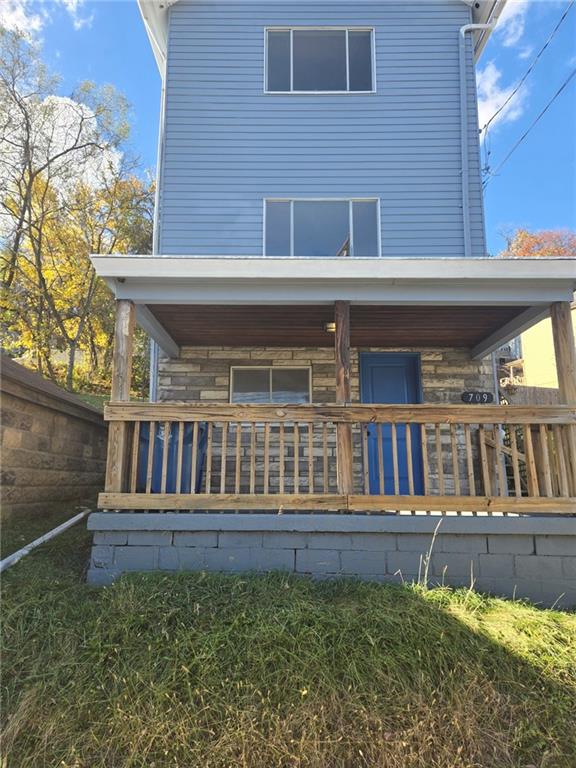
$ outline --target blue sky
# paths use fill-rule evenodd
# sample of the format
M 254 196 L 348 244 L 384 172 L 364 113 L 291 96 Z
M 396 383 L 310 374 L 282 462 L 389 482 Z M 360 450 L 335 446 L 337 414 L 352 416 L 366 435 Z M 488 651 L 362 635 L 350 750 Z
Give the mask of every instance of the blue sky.
M 10 25 L 23 24 L 42 42 L 45 62 L 62 76 L 62 92 L 67 95 L 80 80 L 89 79 L 99 84 L 112 83 L 126 95 L 132 106 L 132 149 L 150 170 L 155 166 L 160 87 L 160 80 L 135 0 L 0 0 L 0 21 Z M 503 248 L 503 235 L 521 226 L 530 229 L 576 228 L 576 77 L 497 176 L 492 178 L 486 189 L 486 215 L 489 252 L 495 253 Z M 526 71 L 567 7 L 569 0 L 508 0 L 508 6 L 498 28 L 484 52 L 479 65 L 481 124 L 491 115 Z M 566 20 L 519 94 L 489 132 L 489 165 L 495 169 L 562 83 L 576 67 L 576 7 L 575 3 Z

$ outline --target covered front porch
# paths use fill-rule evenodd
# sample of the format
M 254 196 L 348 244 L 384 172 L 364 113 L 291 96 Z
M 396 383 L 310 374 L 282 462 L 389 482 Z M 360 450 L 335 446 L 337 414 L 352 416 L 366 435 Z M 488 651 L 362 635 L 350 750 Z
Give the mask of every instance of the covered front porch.
M 234 259 L 119 257 L 94 260 L 118 298 L 112 398 L 104 413 L 110 427 L 107 480 L 98 505 L 106 510 L 147 510 L 378 513 L 576 513 L 576 355 L 569 310 L 576 277 L 570 261 L 530 262 L 483 259 L 370 260 Z M 495 389 L 489 354 L 540 318 L 552 316 L 561 406 L 508 406 L 487 402 Z M 232 392 L 232 367 L 248 355 L 251 367 L 265 360 L 280 370 L 294 364 L 294 349 L 323 365 L 306 401 L 245 403 Z M 163 402 L 129 403 L 133 328 L 138 321 L 164 351 L 162 367 L 179 373 L 160 392 Z M 370 355 L 413 356 L 422 375 L 417 389 L 400 399 L 381 402 L 360 383 L 360 361 Z M 194 380 L 203 365 L 187 364 L 192 350 L 217 362 L 211 387 L 195 388 Z

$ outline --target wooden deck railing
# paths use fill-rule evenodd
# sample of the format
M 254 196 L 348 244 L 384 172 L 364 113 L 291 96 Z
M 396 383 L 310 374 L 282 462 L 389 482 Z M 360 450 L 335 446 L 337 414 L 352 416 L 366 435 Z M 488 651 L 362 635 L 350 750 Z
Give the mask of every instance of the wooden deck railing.
M 373 512 L 410 511 L 527 513 L 544 512 L 576 514 L 576 409 L 566 406 L 399 406 L 373 405 L 288 406 L 115 403 L 105 408 L 105 418 L 111 423 L 106 491 L 99 497 L 99 507 L 113 509 L 280 510 Z M 343 433 L 350 444 L 341 448 Z

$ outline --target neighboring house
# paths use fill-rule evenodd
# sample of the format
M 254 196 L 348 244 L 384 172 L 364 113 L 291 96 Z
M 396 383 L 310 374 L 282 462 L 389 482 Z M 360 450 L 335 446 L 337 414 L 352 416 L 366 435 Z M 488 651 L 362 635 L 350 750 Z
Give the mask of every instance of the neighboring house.
M 96 515 L 90 524 L 97 536 L 90 578 L 98 582 L 129 568 L 287 569 L 315 573 L 416 574 L 416 558 L 385 557 L 372 540 L 353 538 L 352 530 L 383 534 L 388 518 L 354 514 L 400 510 L 576 512 L 576 460 L 573 441 L 574 408 L 504 410 L 490 404 L 495 382 L 490 353 L 553 311 L 563 402 L 576 403 L 573 342 L 565 315 L 576 284 L 573 261 L 486 259 L 475 72 L 475 64 L 504 5 L 504 1 L 418 0 L 335 2 L 231 2 L 223 0 L 140 0 L 140 6 L 163 80 L 154 256 L 93 256 L 94 266 L 116 294 L 117 331 L 112 395 L 108 476 L 99 507 L 124 512 Z M 132 329 L 136 321 L 151 335 L 160 350 L 154 403 L 128 404 Z M 261 515 L 133 515 L 128 510 L 338 511 L 341 516 Z M 431 517 L 424 517 L 395 523 L 430 533 Z M 542 436 L 550 439 L 550 449 L 535 466 Z M 317 557 L 336 530 L 345 538 Z M 469 580 L 468 565 L 455 575 Z
M 556 368 L 553 336 L 551 322 L 547 318 L 524 332 L 521 337 L 521 354 L 523 365 L 523 386 L 558 389 L 558 380 Z M 576 334 L 576 306 L 574 303 L 571 308 L 572 326 Z

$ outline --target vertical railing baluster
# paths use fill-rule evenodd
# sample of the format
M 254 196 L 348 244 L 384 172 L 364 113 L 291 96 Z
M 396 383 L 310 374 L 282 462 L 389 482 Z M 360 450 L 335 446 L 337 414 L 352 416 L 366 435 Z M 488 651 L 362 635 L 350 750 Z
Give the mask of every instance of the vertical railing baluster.
M 502 449 L 502 445 L 501 424 L 494 424 L 494 433 L 495 457 L 498 481 L 498 492 L 501 497 L 508 496 L 508 490 L 505 466 L 505 458 Z
M 471 429 L 469 424 L 465 424 L 464 427 L 467 472 L 469 491 L 469 496 L 475 496 L 476 494 L 474 463 L 471 435 Z
M 364 492 L 365 496 L 370 494 L 369 471 L 369 459 L 368 436 L 368 424 L 361 424 L 362 446 L 363 477 Z
M 299 463 L 299 426 L 297 422 L 294 422 L 293 428 L 294 428 L 293 436 L 294 452 L 294 494 L 299 494 L 299 474 L 300 470 Z
M 242 463 L 241 459 L 242 441 L 242 422 L 236 422 L 236 432 L 235 455 L 235 494 L 238 495 L 241 491 L 241 473 Z
M 567 465 L 561 429 L 558 425 L 554 425 L 553 430 L 556 446 L 556 450 L 558 457 L 559 476 L 560 484 L 560 492 L 563 497 L 569 497 L 569 489 Z
M 206 462 L 205 487 L 206 494 L 211 494 L 212 474 L 212 464 L 213 442 L 213 422 L 207 422 Z
M 392 452 L 393 464 L 393 475 L 394 493 L 397 497 L 400 493 L 399 470 L 398 450 L 397 441 L 397 426 L 395 422 L 392 422 L 391 427 Z
M 456 496 L 461 496 L 460 470 L 459 465 L 458 447 L 456 430 L 456 426 L 454 423 L 450 423 L 450 435 L 452 459 L 452 468 L 454 488 L 454 492 Z
M 270 425 L 267 421 L 264 427 L 264 467 L 263 490 L 264 495 L 269 493 L 270 461 Z
M 308 430 L 308 490 L 310 494 L 314 493 L 314 422 L 310 421 L 307 426 Z
M 228 440 L 229 422 L 223 422 L 222 425 L 221 458 L 220 475 L 220 493 L 225 495 L 226 491 L 227 456 L 228 450 Z
M 547 427 L 544 423 L 539 426 L 541 455 L 542 461 L 542 473 L 544 480 L 544 492 L 547 497 L 553 497 L 552 479 L 550 459 L 549 449 L 548 432 Z
M 406 423 L 405 427 L 406 441 L 406 449 L 407 469 L 408 479 L 409 495 L 413 496 L 415 492 L 414 481 L 413 455 L 412 446 L 412 429 L 410 423 Z
M 322 439 L 323 461 L 323 490 L 326 495 L 329 491 L 329 472 L 328 449 L 328 425 L 325 421 L 322 426 Z
M 199 422 L 195 421 L 193 424 L 192 447 L 191 456 L 191 467 L 190 490 L 190 494 L 195 494 L 197 489 L 198 475 L 198 453 L 199 431 Z
M 255 494 L 256 470 L 256 425 L 253 421 L 251 424 L 250 443 L 250 494 Z
M 427 438 L 427 425 L 424 423 L 420 425 L 420 435 L 422 456 L 423 468 L 424 494 L 428 496 L 430 493 L 430 473 Z
M 529 424 L 524 427 L 524 435 L 526 462 L 528 481 L 528 486 L 529 496 L 538 497 L 540 496 L 538 479 L 532 437 L 532 428 Z
M 479 435 L 480 453 L 482 470 L 483 484 L 483 495 L 487 497 L 492 496 L 491 480 L 490 475 L 486 442 L 485 428 L 482 423 L 479 427 Z
M 140 421 L 135 421 L 133 426 L 132 443 L 131 468 L 130 479 L 130 485 L 131 493 L 135 493 L 137 488 L 137 481 L 139 460 L 140 426 Z
M 146 473 L 146 494 L 150 494 L 152 487 L 153 463 L 154 448 L 156 427 L 156 422 L 152 421 L 149 424 L 149 440 Z
M 385 495 L 385 477 L 384 464 L 383 441 L 383 428 L 381 423 L 377 423 L 377 440 L 378 462 L 379 490 L 379 495 Z
M 510 432 L 511 454 L 514 483 L 514 492 L 516 497 L 520 498 L 522 495 L 521 481 L 519 463 L 519 457 L 517 439 L 516 425 L 510 425 Z
M 279 493 L 283 494 L 285 490 L 285 427 L 284 422 L 281 422 L 279 426 Z
M 161 483 L 161 493 L 165 495 L 167 484 L 167 474 L 168 460 L 169 446 L 171 427 L 171 423 L 165 420 L 164 425 L 164 438 L 162 448 Z
M 181 420 L 178 424 L 177 451 L 176 470 L 175 493 L 180 494 L 182 491 L 182 482 L 183 460 L 184 425 L 184 424 Z
M 445 480 L 443 460 L 441 428 L 440 422 L 435 425 L 435 440 L 436 446 L 437 468 L 438 475 L 439 493 L 441 496 L 445 496 Z

